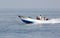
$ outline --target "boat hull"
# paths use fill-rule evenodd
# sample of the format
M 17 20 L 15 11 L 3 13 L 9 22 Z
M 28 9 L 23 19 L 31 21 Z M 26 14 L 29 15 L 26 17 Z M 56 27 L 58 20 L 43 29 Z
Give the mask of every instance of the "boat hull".
M 32 21 L 24 20 L 22 19 L 23 22 L 27 24 L 29 24 L 34 23 Z

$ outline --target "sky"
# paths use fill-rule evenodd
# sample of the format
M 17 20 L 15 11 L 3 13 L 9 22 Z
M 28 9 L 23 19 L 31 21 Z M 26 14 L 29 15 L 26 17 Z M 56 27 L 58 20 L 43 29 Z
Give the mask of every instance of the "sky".
M 0 8 L 60 8 L 60 0 L 0 0 Z

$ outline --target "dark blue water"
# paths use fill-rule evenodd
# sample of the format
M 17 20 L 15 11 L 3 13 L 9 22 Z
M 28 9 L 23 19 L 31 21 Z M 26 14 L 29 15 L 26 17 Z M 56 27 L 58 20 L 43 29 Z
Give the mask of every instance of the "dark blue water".
M 50 24 L 46 23 L 48 24 L 26 24 L 21 21 L 18 17 L 18 15 L 29 16 L 33 18 L 37 18 L 35 17 L 41 14 L 44 18 L 44 16 L 50 19 L 55 18 L 53 19 L 58 18 L 56 19 L 60 18 L 60 11 L 56 10 L 58 11 L 54 10 L 56 11 L 48 10 L 50 11 L 38 10 L 40 9 L 36 10 L 38 9 L 33 10 L 21 9 L 12 9 L 14 10 L 10 9 L 6 10 L 8 9 L 3 9 L 1 10 L 0 11 L 0 38 L 60 38 L 60 23 Z

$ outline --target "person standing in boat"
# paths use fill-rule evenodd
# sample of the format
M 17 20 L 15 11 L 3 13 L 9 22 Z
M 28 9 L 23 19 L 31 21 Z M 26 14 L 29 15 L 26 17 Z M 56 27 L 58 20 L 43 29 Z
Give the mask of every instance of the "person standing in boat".
M 37 16 L 36 19 L 38 20 L 42 20 L 41 14 L 40 16 Z
M 44 17 L 44 20 L 48 20 L 48 18 Z

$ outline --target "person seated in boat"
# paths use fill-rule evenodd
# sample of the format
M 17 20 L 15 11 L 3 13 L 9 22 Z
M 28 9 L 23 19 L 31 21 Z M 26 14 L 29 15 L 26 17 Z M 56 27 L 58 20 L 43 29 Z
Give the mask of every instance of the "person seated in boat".
M 48 18 L 44 17 L 44 20 L 48 20 Z
M 39 16 L 37 16 L 36 19 L 38 20 L 42 20 L 41 15 Z

